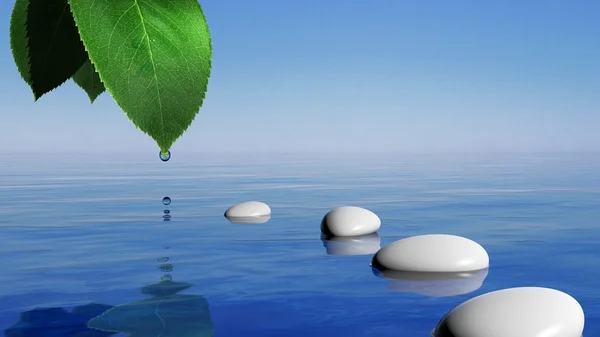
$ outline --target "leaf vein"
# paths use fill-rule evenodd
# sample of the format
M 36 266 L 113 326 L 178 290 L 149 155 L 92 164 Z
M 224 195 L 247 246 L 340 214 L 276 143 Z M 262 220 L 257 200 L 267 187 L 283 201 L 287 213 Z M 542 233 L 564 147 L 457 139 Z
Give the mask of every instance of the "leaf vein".
M 108 39 L 107 48 L 109 49 L 107 54 L 110 55 L 110 49 L 112 38 L 121 20 L 127 13 L 130 10 L 136 5 L 134 4 L 124 11 L 123 14 L 121 14 L 115 23 L 111 32 Z
M 146 27 L 146 23 L 142 14 L 140 4 L 139 6 L 138 0 L 134 0 L 134 5 L 136 6 L 138 14 L 142 23 L 145 38 L 146 38 L 148 48 L 150 57 L 150 61 L 153 67 L 155 83 L 156 85 L 156 89 L 158 100 L 158 107 L 161 120 L 162 129 L 162 133 L 163 139 L 166 139 L 164 121 L 164 115 L 162 109 L 162 104 L 158 82 L 156 67 L 149 38 Z

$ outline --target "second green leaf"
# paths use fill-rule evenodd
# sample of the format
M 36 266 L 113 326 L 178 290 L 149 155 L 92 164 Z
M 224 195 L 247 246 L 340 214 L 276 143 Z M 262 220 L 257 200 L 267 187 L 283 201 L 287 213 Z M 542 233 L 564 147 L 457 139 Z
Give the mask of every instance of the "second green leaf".
M 10 24 L 10 41 L 14 59 L 23 78 L 30 86 L 34 94 L 35 100 L 59 86 L 75 74 L 87 58 L 87 54 L 81 41 L 67 0 L 17 0 L 14 7 Z
M 75 74 L 72 78 L 74 82 L 84 90 L 85 90 L 89 97 L 91 103 L 93 103 L 97 97 L 105 91 L 105 87 L 101 81 L 99 75 L 96 71 L 94 66 L 89 59 L 88 59 Z

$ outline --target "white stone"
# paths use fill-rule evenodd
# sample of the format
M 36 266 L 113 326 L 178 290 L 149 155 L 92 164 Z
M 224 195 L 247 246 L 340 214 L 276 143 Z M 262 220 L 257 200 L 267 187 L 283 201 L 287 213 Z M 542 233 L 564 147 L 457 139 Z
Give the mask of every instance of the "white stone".
M 394 242 L 383 248 L 374 256 L 372 265 L 380 269 L 386 269 L 415 272 L 461 272 L 485 269 L 489 267 L 489 257 L 484 248 L 477 243 L 469 239 L 454 235 L 438 234 L 430 234 L 410 237 Z
M 324 234 L 321 239 L 328 255 L 371 255 L 377 252 L 381 247 L 380 236 L 376 233 L 366 235 L 353 237 L 326 237 Z
M 360 207 L 350 206 L 342 206 L 333 209 L 324 216 L 321 223 L 321 232 L 330 236 L 359 236 L 374 233 L 380 228 L 381 222 L 378 216 L 369 210 Z
M 266 204 L 261 202 L 253 201 L 248 201 L 233 206 L 228 209 L 225 213 L 225 217 L 232 218 L 257 217 L 266 216 L 271 214 L 271 208 Z
M 469 300 L 459 305 L 446 314 L 439 323 L 435 330 L 434 337 L 473 337 L 477 336 L 494 337 L 578 337 L 582 336 L 585 319 L 583 309 L 575 299 L 566 293 L 553 289 L 537 287 L 521 287 L 500 290 L 484 294 Z
M 385 271 L 373 271 L 378 276 L 389 280 L 388 285 L 388 289 L 392 291 L 416 293 L 422 295 L 430 297 L 442 297 L 462 295 L 475 291 L 481 287 L 488 274 L 488 269 L 475 271 L 456 273 L 434 273 L 404 272 L 387 270 Z
M 265 223 L 270 220 L 271 216 L 269 215 L 265 215 L 267 216 L 262 216 L 240 217 L 225 217 L 233 224 L 260 224 Z

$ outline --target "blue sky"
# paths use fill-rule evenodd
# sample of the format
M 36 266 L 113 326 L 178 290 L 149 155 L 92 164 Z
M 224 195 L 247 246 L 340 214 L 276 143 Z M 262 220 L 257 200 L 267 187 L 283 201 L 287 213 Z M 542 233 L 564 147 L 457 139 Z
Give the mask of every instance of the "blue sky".
M 214 51 L 212 76 L 204 106 L 187 132 L 173 146 L 172 151 L 215 152 L 461 152 L 598 151 L 600 146 L 600 22 L 597 18 L 600 1 L 518 0 L 504 1 L 332 0 L 203 0 L 202 4 L 212 33 Z M 10 52 L 8 30 L 13 1 L 0 2 L 0 73 L 2 77 L 0 95 L 1 142 L 9 151 L 56 152 L 158 152 L 158 147 L 150 137 L 137 130 L 106 92 L 91 106 L 85 93 L 70 81 L 34 103 L 29 87 L 20 79 Z

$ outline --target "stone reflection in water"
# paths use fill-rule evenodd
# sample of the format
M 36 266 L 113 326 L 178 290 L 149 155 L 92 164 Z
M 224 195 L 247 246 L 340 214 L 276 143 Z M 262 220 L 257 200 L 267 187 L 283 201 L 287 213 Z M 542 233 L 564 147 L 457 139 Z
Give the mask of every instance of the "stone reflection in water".
M 410 272 L 387 270 L 371 269 L 376 276 L 389 280 L 388 287 L 389 290 L 401 292 L 410 292 L 432 297 L 441 297 L 463 295 L 475 291 L 481 287 L 488 273 L 488 268 L 477 271 L 450 273 L 416 272 Z
M 19 321 L 13 325 L 4 330 L 4 336 L 9 337 L 61 337 L 70 336 L 93 337 L 106 337 L 114 335 L 116 332 L 111 332 L 95 330 L 88 328 L 87 323 L 90 319 L 99 315 L 111 308 L 112 306 L 94 303 L 75 307 L 70 312 L 62 308 L 55 307 L 51 308 L 38 308 L 21 313 Z
M 226 217 L 226 218 L 230 223 L 235 224 L 262 224 L 267 222 L 271 219 L 271 215 L 264 215 L 264 216 L 242 217 Z
M 193 285 L 185 282 L 177 282 L 164 278 L 161 282 L 143 287 L 141 292 L 153 296 L 150 298 L 113 307 L 99 316 L 92 319 L 88 322 L 88 327 L 102 331 L 127 333 L 129 337 L 213 337 L 214 327 L 210 316 L 208 300 L 199 295 L 177 294 Z
M 328 236 L 324 234 L 321 235 L 321 239 L 324 247 L 325 247 L 328 255 L 369 255 L 374 254 L 381 248 L 380 237 L 377 232 L 365 235 L 352 237 L 344 237 Z

